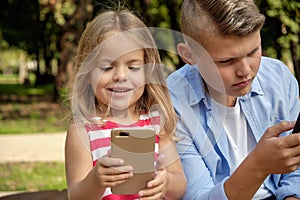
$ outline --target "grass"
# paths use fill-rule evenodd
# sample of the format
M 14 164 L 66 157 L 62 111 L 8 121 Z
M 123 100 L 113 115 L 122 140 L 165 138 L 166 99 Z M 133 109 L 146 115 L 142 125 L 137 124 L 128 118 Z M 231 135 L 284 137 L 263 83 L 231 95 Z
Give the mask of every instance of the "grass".
M 50 84 L 42 86 L 26 86 L 18 84 L 15 82 L 16 77 L 8 77 L 0 76 L 0 134 L 15 134 L 30 133 L 53 132 L 59 132 L 66 131 L 68 121 L 64 120 L 66 114 L 63 107 L 57 103 L 49 101 L 49 98 L 43 98 L 53 96 L 54 85 Z M 23 162 L 21 163 L 0 163 L 0 191 L 29 191 L 56 190 L 62 190 L 67 188 L 65 177 L 64 163 L 60 162 L 51 162 L 47 163 L 43 162 Z
M 53 99 L 54 87 L 54 83 L 41 86 L 32 86 L 34 85 L 27 86 L 18 84 L 11 81 L 5 82 L 4 76 L 0 76 L 1 83 L 0 86 L 0 134 L 14 134 L 29 133 L 52 132 L 59 132 L 66 131 L 67 123 L 64 119 L 66 114 L 63 107 L 57 103 L 50 101 Z
M 64 163 L 60 162 L 51 162 L 47 163 L 39 162 L 34 162 L 30 163 L 0 163 L 0 191 L 30 191 L 53 190 L 62 190 L 67 188 L 65 176 Z
M 1 94 L 5 94 L 9 95 L 13 94 L 18 95 L 45 95 L 52 94 L 53 92 L 54 87 L 53 84 L 49 84 L 41 86 L 28 86 L 17 84 L 11 84 L 7 83 L 9 84 L 0 84 L 0 88 Z
M 62 107 L 62 106 L 56 103 L 48 102 L 38 102 L 30 104 L 24 103 L 25 104 L 17 103 L 6 103 L 0 105 L 0 134 L 13 134 L 30 133 L 53 132 L 61 132 L 66 131 L 67 127 L 67 122 L 65 118 L 66 113 Z
M 39 119 L 20 119 L 16 121 L 10 120 L 0 121 L 0 135 L 3 134 L 11 134 L 38 133 L 43 133 L 62 132 L 66 131 L 66 125 L 62 124 L 57 119 L 49 117 L 50 118 L 45 119 L 42 121 Z

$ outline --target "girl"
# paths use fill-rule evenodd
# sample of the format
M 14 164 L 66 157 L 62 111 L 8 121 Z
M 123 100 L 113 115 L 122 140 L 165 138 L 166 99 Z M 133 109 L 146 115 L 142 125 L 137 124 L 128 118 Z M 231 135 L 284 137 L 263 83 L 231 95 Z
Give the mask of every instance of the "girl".
M 119 199 L 180 199 L 185 190 L 186 182 L 182 168 L 173 139 L 176 125 L 176 116 L 166 86 L 164 77 L 161 70 L 159 54 L 151 34 L 143 22 L 129 11 L 106 11 L 97 16 L 87 27 L 80 40 L 75 68 L 76 74 L 72 95 L 72 105 L 73 119 L 70 124 L 66 140 L 65 154 L 68 195 L 70 200 Z M 160 154 L 158 161 L 161 167 L 155 172 L 155 177 L 147 183 L 147 188 L 132 195 L 122 195 L 112 194 L 110 188 L 124 182 L 133 176 L 133 167 L 123 165 L 124 160 L 110 157 L 110 129 L 118 127 L 144 127 L 153 126 L 157 131 L 157 144 Z

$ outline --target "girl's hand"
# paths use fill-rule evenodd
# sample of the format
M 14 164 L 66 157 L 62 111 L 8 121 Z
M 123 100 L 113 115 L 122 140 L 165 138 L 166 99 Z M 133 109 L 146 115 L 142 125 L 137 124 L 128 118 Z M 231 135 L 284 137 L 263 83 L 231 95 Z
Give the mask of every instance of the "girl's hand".
M 140 200 L 150 200 L 158 199 L 156 200 L 163 199 L 167 191 L 168 182 L 169 178 L 168 179 L 169 175 L 167 171 L 166 170 L 166 169 L 161 169 L 155 172 L 155 178 L 147 183 L 147 189 L 140 191 L 139 194 Z
M 133 176 L 133 167 L 131 166 L 124 166 L 124 160 L 118 158 L 114 158 L 110 157 L 110 153 L 108 151 L 108 154 L 98 159 L 96 166 L 94 167 L 94 171 L 96 180 L 100 186 L 105 187 L 113 187 L 121 183 L 125 182 L 125 181 Z
M 167 186 L 168 186 L 169 178 L 169 174 L 165 168 L 162 168 L 161 169 L 160 167 L 164 160 L 164 155 L 160 154 L 158 157 L 157 161 L 156 168 L 159 168 L 155 173 L 155 175 L 154 179 L 148 182 L 147 185 L 147 189 L 140 191 L 139 194 L 140 200 L 153 200 L 158 199 L 156 200 L 164 199 L 164 197 L 168 189 Z

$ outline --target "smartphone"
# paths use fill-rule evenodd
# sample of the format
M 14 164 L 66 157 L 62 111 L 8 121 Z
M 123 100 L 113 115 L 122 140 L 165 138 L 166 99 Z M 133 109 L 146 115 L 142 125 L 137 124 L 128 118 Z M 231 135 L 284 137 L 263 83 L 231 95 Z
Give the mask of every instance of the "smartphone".
M 300 114 L 299 112 L 298 117 L 296 123 L 292 132 L 293 133 L 299 133 L 300 131 Z
M 112 129 L 111 134 L 111 156 L 115 158 L 121 158 L 125 160 L 125 165 L 129 165 L 133 166 L 133 177 L 129 179 L 123 183 L 111 188 L 112 193 L 119 194 L 137 194 L 139 190 L 145 189 L 148 182 L 153 179 L 154 175 L 154 167 L 155 145 L 155 138 L 156 134 L 154 129 L 143 127 L 135 127 L 133 128 L 120 128 Z

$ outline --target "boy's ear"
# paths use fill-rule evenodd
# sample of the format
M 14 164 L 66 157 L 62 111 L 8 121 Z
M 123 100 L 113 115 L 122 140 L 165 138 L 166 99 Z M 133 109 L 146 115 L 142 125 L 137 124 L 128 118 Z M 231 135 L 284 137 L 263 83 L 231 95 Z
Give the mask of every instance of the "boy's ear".
M 191 65 L 196 64 L 196 62 L 193 58 L 193 54 L 192 50 L 188 44 L 184 43 L 179 43 L 177 46 L 177 50 L 179 55 L 184 62 Z

